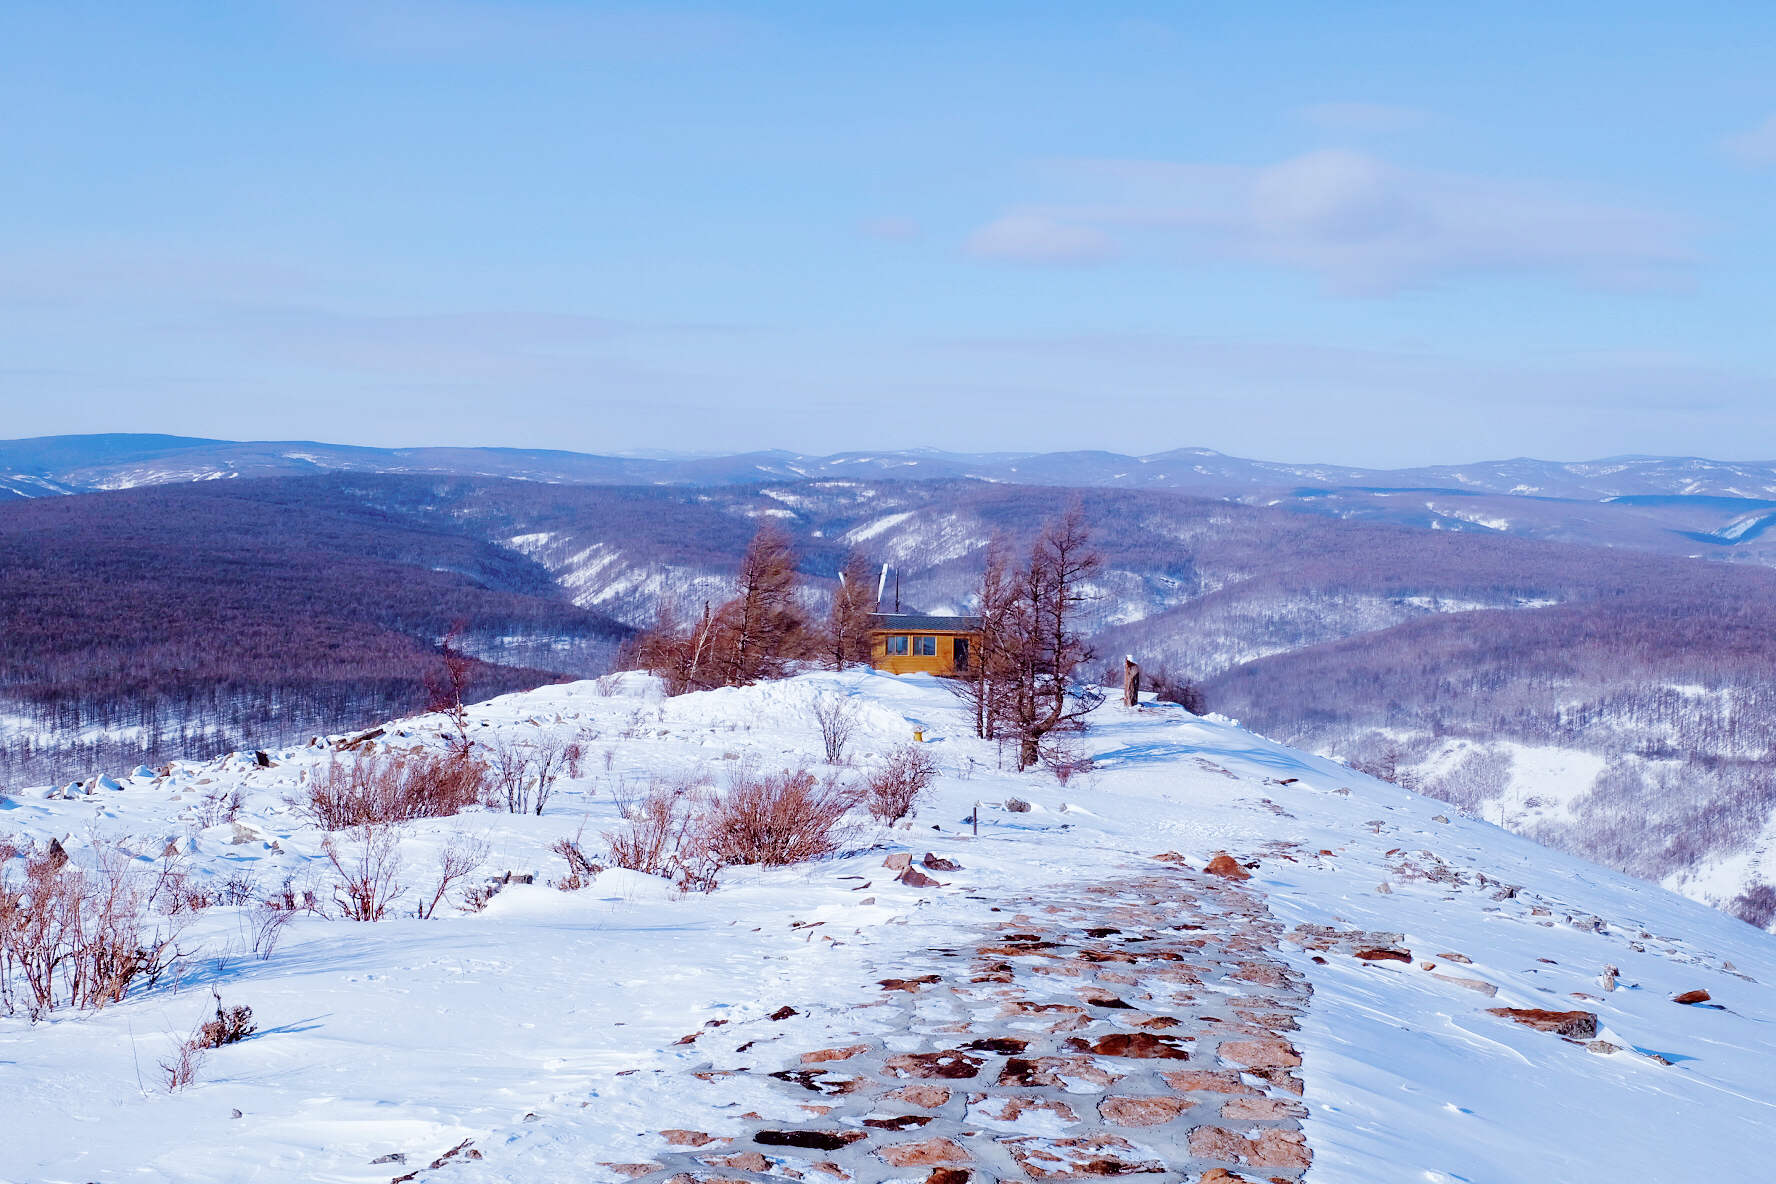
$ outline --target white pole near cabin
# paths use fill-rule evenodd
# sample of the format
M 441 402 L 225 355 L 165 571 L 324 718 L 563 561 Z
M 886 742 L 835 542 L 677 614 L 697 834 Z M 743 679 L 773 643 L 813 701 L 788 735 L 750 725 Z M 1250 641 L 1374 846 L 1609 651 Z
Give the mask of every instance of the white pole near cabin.
M 878 591 L 876 601 L 876 605 L 879 612 L 881 601 L 884 593 L 890 565 L 885 562 L 882 567 L 881 573 L 878 585 Z

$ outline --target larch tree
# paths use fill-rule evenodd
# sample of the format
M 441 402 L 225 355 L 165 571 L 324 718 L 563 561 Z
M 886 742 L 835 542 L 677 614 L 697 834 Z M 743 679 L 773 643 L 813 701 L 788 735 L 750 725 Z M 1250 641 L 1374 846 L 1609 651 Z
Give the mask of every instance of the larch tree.
M 852 551 L 839 575 L 839 585 L 834 593 L 824 639 L 824 658 L 831 669 L 843 670 L 852 665 L 868 665 L 872 657 L 871 615 L 877 606 L 870 580 L 872 565 L 861 553 Z

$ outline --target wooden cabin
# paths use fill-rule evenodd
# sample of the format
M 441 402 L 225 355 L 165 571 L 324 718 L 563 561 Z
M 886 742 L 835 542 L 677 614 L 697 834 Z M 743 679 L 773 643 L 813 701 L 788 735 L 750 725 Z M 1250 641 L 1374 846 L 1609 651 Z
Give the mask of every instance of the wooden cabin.
M 929 615 L 913 613 L 871 613 L 872 647 L 872 664 L 874 668 L 895 674 L 920 673 L 951 675 L 967 670 L 971 648 L 976 642 L 980 623 L 978 617 Z

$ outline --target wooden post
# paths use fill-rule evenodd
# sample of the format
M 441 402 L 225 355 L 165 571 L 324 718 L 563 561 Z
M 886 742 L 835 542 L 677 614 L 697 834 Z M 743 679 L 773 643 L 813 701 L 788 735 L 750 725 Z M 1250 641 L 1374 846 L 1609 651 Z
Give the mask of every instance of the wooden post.
M 1123 699 L 1124 707 L 1136 707 L 1139 702 L 1140 680 L 1140 667 L 1131 656 L 1125 656 Z

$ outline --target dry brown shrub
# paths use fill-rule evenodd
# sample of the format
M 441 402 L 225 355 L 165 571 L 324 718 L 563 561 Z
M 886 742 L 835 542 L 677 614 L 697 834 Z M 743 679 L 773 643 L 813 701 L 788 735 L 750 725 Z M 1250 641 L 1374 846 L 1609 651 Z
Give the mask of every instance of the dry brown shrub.
M 134 984 L 153 985 L 182 955 L 175 942 L 180 929 L 175 922 L 151 928 L 144 923 L 150 893 L 142 877 L 132 870 L 127 853 L 101 849 L 93 869 L 78 866 L 57 850 L 29 859 L 19 880 L 0 869 L 0 1005 L 9 1013 L 21 1004 L 34 1021 L 60 1006 L 95 1010 L 122 999 Z
M 927 791 L 937 775 L 936 761 L 923 749 L 913 745 L 905 745 L 891 752 L 886 763 L 867 777 L 864 803 L 872 817 L 885 824 L 891 824 L 915 812 L 920 797 Z
M 603 832 L 611 851 L 614 865 L 671 879 L 686 887 L 712 889 L 719 866 L 710 866 L 709 853 L 701 837 L 701 811 L 708 797 L 699 789 L 676 789 L 657 782 L 644 798 L 626 808 L 627 829 L 622 833 Z
M 438 855 L 439 874 L 430 900 L 419 907 L 418 914 L 423 920 L 434 916 L 437 908 L 445 899 L 451 886 L 480 868 L 490 853 L 491 846 L 485 839 L 458 834 L 448 841 Z
M 450 754 L 372 752 L 348 761 L 331 760 L 323 773 L 313 779 L 307 787 L 306 810 L 324 830 L 335 831 L 366 825 L 375 826 L 421 818 L 451 816 L 482 801 L 492 778 L 486 764 L 472 757 Z
M 563 891 L 575 891 L 585 887 L 606 869 L 586 854 L 581 845 L 583 830 L 572 839 L 564 838 L 556 841 L 550 848 L 567 860 L 569 870 L 568 875 L 555 882 L 554 886 Z
M 700 828 L 702 841 L 722 864 L 783 866 L 825 857 L 836 852 L 850 835 L 845 816 L 859 803 L 856 790 L 839 782 L 835 774 L 821 780 L 805 768 L 760 775 L 752 760 L 742 760 L 732 773 L 729 790 L 711 803 Z

